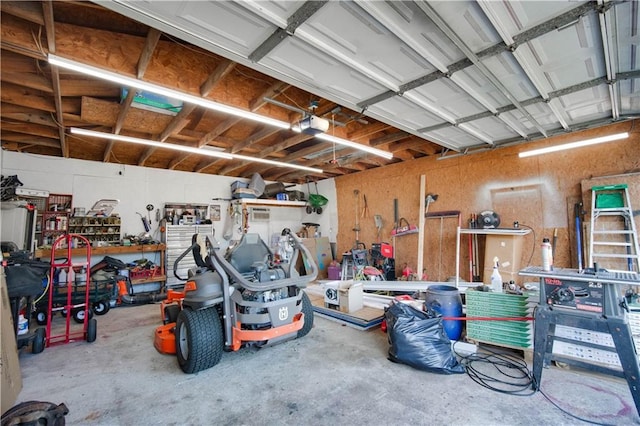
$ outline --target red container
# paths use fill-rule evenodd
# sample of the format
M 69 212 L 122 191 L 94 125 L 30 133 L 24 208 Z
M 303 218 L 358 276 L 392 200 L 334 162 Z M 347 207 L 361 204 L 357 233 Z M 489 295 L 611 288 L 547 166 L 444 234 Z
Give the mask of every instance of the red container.
M 380 246 L 381 255 L 387 258 L 392 258 L 394 257 L 393 252 L 393 247 L 391 244 L 385 243 L 381 243 Z

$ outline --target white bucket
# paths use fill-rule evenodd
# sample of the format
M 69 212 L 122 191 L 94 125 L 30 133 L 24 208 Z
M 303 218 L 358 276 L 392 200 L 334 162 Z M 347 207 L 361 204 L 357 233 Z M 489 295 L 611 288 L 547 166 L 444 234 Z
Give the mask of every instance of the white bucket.
M 17 334 L 19 335 L 23 335 L 27 333 L 28 333 L 28 322 L 24 315 L 20 314 L 19 317 Z

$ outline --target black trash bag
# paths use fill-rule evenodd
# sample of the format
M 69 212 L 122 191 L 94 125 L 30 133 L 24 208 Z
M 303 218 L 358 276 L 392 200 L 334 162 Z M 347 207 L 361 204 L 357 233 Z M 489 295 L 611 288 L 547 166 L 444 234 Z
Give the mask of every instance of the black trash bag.
M 43 281 L 50 269 L 50 263 L 29 258 L 29 254 L 23 251 L 11 253 L 7 260 L 4 270 L 6 277 L 8 296 L 10 298 L 19 297 L 36 296 L 42 293 L 46 286 Z
M 385 313 L 388 338 L 390 344 L 388 359 L 393 362 L 402 363 L 421 370 L 442 374 L 457 374 L 464 373 L 465 369 L 458 361 L 451 348 L 451 342 L 444 330 L 441 316 L 434 311 L 430 310 L 423 312 L 405 303 L 392 303 Z

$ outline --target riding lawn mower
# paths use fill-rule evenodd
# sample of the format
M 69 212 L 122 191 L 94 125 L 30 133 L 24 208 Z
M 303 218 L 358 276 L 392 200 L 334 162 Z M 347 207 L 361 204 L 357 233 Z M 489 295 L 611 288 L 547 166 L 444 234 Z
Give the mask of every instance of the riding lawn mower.
M 192 236 L 192 245 L 177 258 L 174 264 L 174 274 L 179 278 L 176 272 L 179 261 L 191 252 L 197 266 L 190 270 L 183 291 L 169 290 L 161 308 L 164 325 L 156 329 L 154 344 L 157 350 L 163 353 L 176 353 L 179 365 L 185 373 L 194 373 L 213 367 L 220 361 L 223 351 L 236 351 L 245 346 L 266 346 L 304 336 L 309 333 L 313 325 L 313 311 L 311 303 L 303 288 L 317 277 L 317 266 L 311 254 L 295 234 L 286 229 L 283 233 L 294 251 L 288 262 L 278 262 L 270 249 L 257 234 L 247 233 L 223 254 L 219 248 L 213 246 L 209 238 L 198 234 Z M 300 254 L 304 257 L 306 275 L 301 275 L 296 269 L 296 262 Z

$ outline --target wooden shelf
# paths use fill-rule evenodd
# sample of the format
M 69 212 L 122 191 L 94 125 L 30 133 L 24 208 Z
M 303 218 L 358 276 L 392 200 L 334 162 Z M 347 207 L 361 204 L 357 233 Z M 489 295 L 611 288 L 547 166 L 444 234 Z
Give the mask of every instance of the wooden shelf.
M 307 205 L 307 201 L 287 201 L 283 200 L 263 199 L 254 199 L 247 198 L 243 199 L 239 199 L 233 200 L 233 202 L 245 205 L 269 206 L 286 207 L 303 207 Z
M 508 235 L 523 236 L 528 234 L 532 231 L 529 229 L 524 229 L 502 228 L 486 228 L 488 229 L 480 228 L 460 228 L 459 230 L 460 234 L 466 234 L 489 235 Z
M 166 280 L 166 275 L 162 274 L 163 275 L 156 275 L 152 277 L 137 279 L 132 279 L 130 280 L 132 285 L 136 285 L 140 284 L 156 282 L 165 282 Z
M 156 244 L 147 244 L 143 245 L 121 246 L 91 247 L 91 255 L 129 254 L 134 253 L 145 253 L 166 250 L 166 245 L 162 243 Z M 35 252 L 35 258 L 43 258 L 50 259 L 51 255 L 51 249 L 37 249 Z M 75 248 L 71 250 L 71 256 L 83 256 L 87 253 L 85 248 Z M 55 257 L 65 257 L 68 253 L 68 249 L 58 249 L 55 253 Z

